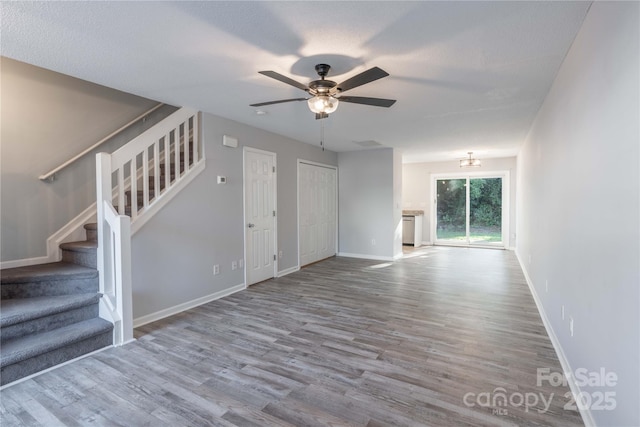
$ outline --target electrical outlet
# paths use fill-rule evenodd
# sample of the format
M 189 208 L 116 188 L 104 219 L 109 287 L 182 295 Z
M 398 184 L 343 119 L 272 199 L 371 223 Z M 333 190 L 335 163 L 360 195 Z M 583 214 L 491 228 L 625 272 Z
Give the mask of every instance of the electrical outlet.
M 283 251 L 280 250 L 278 253 L 278 257 L 280 260 L 283 256 Z
M 241 258 L 238 262 L 239 268 L 243 268 L 244 264 L 243 258 L 242 260 Z
M 213 266 L 213 273 L 214 275 L 218 275 L 220 272 L 220 268 L 218 264 L 217 264 Z
M 372 246 L 375 246 L 376 245 L 376 241 L 377 240 L 373 239 L 371 241 Z
M 237 261 L 233 261 L 232 264 L 232 270 L 237 270 L 238 266 L 238 265 Z
M 570 316 L 570 321 L 569 325 L 570 329 L 570 334 L 572 338 L 574 335 L 574 321 L 573 317 Z

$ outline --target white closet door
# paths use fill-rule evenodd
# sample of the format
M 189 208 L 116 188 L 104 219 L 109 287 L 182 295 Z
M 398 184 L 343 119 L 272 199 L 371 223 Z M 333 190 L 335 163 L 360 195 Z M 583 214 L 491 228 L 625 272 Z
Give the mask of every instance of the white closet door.
M 335 168 L 327 167 L 300 162 L 298 170 L 299 208 L 299 237 L 300 267 L 336 255 L 337 208 L 336 204 L 337 196 L 337 174 Z

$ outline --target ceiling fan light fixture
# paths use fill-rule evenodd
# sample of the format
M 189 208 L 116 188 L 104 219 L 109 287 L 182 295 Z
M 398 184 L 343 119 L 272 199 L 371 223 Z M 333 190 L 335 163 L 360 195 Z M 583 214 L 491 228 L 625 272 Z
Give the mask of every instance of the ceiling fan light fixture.
M 323 113 L 328 114 L 335 112 L 337 110 L 339 102 L 337 98 L 329 95 L 317 95 L 307 100 L 308 104 L 311 111 L 317 114 Z
M 465 159 L 461 159 L 460 162 L 460 167 L 480 167 L 481 165 L 481 160 L 479 159 L 472 158 L 472 156 L 473 152 L 468 152 L 469 157 Z

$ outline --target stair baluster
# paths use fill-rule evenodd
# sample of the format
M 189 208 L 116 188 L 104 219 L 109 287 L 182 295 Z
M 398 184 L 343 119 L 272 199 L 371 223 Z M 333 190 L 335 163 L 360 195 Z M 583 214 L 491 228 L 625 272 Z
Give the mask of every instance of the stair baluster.
M 111 319 L 115 326 L 114 345 L 121 345 L 134 338 L 131 310 L 131 266 L 130 243 L 131 235 L 182 188 L 204 169 L 205 161 L 199 130 L 199 116 L 197 111 L 183 108 L 171 115 L 112 154 L 102 153 L 97 154 L 98 237 L 100 243 L 98 249 L 98 269 L 100 273 L 100 288 L 105 296 L 100 315 Z M 111 183 L 115 173 L 116 183 Z M 115 207 L 113 193 L 117 202 Z

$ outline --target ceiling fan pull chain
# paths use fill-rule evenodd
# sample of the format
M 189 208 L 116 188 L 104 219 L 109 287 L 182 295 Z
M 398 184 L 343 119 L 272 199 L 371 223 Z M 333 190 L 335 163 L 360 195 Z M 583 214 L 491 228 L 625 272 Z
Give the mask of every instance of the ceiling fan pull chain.
M 321 124 L 321 136 L 320 145 L 322 149 L 322 151 L 325 151 L 323 142 L 324 140 L 324 121 L 322 121 Z

